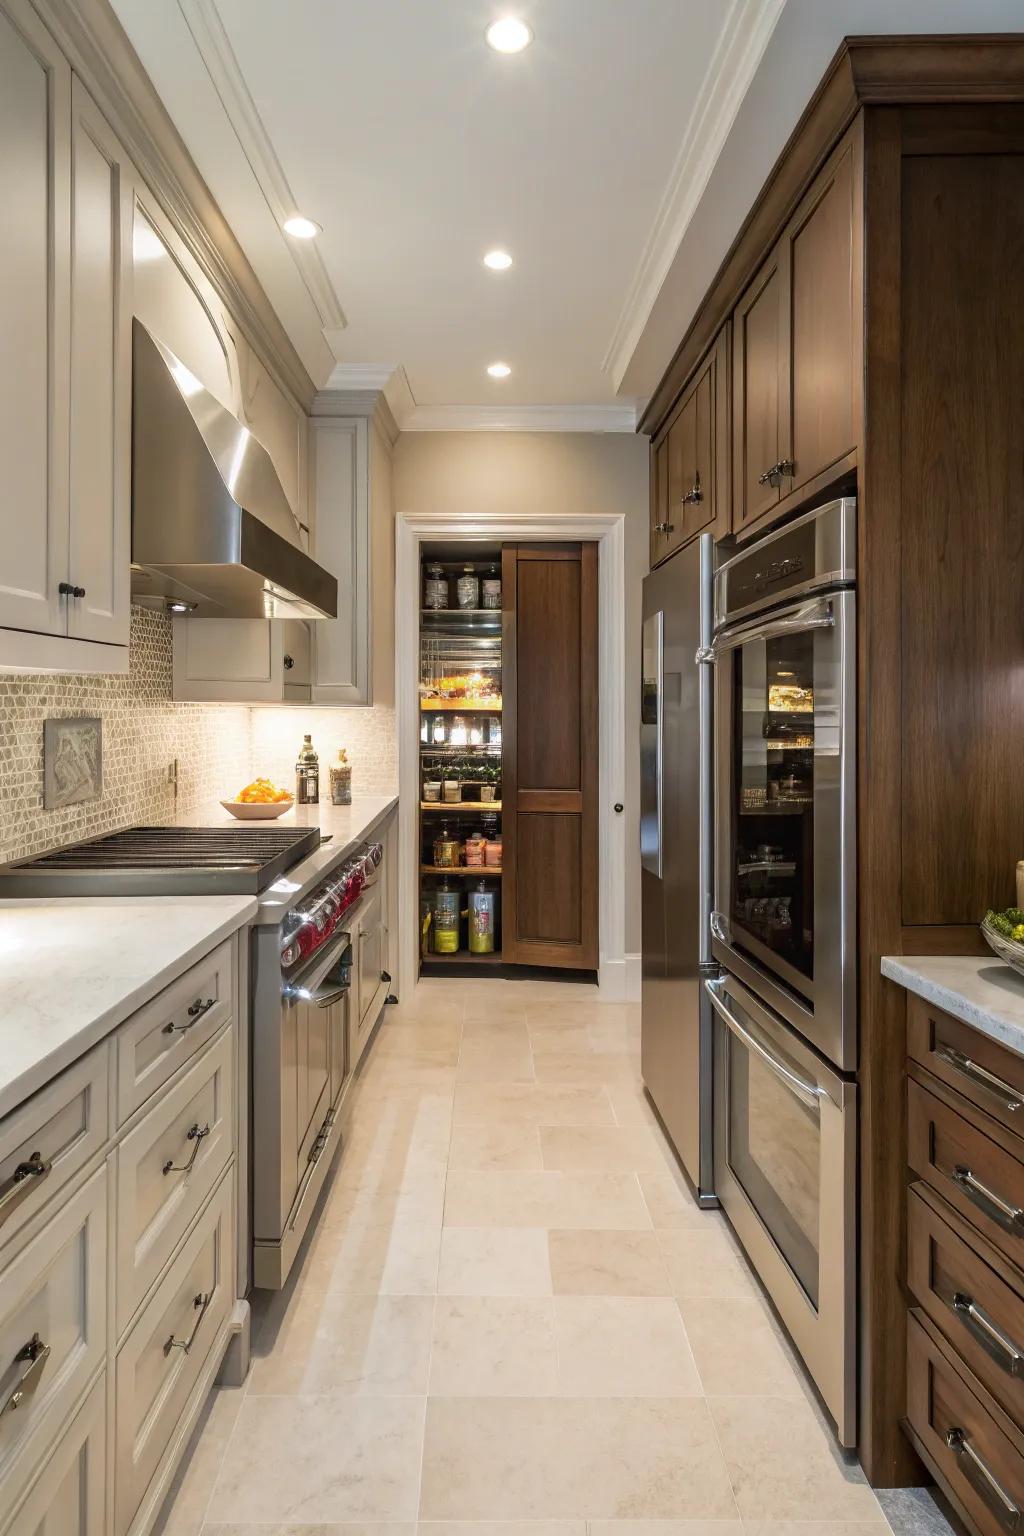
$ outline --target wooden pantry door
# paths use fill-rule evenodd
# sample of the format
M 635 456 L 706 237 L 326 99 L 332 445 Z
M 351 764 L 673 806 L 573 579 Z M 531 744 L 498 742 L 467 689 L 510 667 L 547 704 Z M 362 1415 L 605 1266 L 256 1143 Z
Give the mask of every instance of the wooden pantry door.
M 502 565 L 503 591 L 502 917 L 502 959 L 512 964 L 596 970 L 598 965 L 598 663 L 597 544 L 504 545 Z

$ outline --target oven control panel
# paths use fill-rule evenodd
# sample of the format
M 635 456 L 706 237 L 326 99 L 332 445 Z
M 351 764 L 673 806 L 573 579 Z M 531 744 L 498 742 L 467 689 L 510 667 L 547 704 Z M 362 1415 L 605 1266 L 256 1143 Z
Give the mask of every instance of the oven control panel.
M 292 972 L 320 950 L 330 941 L 344 916 L 358 899 L 366 887 L 377 881 L 383 859 L 383 847 L 379 842 L 360 847 L 306 895 L 298 906 L 287 915 L 281 926 L 281 966 L 286 975 Z

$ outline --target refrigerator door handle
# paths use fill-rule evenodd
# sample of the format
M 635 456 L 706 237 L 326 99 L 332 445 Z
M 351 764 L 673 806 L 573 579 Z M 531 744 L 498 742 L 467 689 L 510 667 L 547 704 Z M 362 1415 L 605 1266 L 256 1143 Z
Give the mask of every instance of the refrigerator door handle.
M 644 620 L 642 643 L 641 750 L 641 866 L 660 879 L 663 873 L 664 674 L 664 612 L 659 610 Z

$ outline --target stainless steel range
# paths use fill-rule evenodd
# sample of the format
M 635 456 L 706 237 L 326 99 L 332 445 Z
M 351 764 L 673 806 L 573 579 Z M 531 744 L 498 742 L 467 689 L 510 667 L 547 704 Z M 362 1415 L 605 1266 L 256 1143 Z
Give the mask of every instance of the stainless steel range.
M 318 827 L 176 827 L 132 828 L 0 867 L 0 897 L 167 896 L 229 894 L 258 896 L 259 910 L 251 947 L 250 987 L 252 1279 L 256 1285 L 279 1289 L 285 1283 L 341 1138 L 340 1107 L 354 1067 L 349 1014 L 354 932 L 369 939 L 364 917 L 376 901 L 383 851 L 381 843 L 365 843 L 332 859 Z M 391 982 L 370 942 L 358 957 L 360 980 L 379 990 Z

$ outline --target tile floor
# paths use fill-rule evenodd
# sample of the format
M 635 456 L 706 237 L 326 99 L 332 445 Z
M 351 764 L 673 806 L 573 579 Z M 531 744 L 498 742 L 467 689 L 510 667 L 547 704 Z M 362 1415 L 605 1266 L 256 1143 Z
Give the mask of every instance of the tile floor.
M 698 1210 L 675 1168 L 638 1085 L 639 1009 L 598 1002 L 596 989 L 518 981 L 421 983 L 411 1004 L 389 1011 L 359 1078 L 351 1129 L 297 1273 L 284 1293 L 256 1297 L 253 1368 L 244 1389 L 215 1391 L 163 1518 L 162 1536 L 416 1536 L 507 1536 L 888 1536 L 888 1530 L 940 1532 L 944 1523 L 927 1494 L 902 1494 L 885 1512 L 856 1465 L 839 1451 L 723 1216 Z

